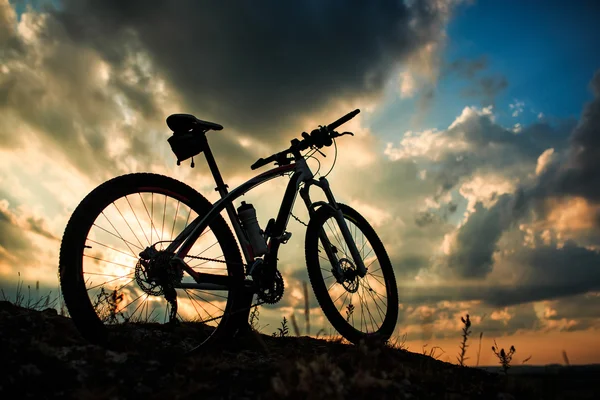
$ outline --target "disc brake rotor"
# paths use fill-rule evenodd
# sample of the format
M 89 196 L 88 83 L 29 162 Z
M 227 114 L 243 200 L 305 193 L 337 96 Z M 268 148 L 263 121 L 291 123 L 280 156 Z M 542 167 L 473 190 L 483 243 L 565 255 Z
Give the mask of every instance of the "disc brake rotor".
M 346 258 L 339 259 L 339 264 L 342 271 L 342 280 L 341 284 L 349 293 L 354 293 L 358 290 L 359 286 L 359 282 L 358 277 L 357 270 L 352 261 Z

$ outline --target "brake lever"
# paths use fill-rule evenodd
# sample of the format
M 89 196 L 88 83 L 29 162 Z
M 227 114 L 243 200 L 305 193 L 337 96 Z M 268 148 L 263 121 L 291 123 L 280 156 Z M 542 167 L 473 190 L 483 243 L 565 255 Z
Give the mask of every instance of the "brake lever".
M 349 135 L 354 136 L 354 133 L 350 132 L 343 132 L 343 133 L 338 135 L 337 137 L 340 137 L 345 135 Z

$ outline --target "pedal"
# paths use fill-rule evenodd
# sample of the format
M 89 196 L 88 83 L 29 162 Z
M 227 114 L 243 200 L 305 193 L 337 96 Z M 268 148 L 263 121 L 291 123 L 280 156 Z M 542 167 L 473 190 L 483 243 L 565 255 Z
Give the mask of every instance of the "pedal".
M 292 233 L 290 232 L 284 232 L 281 236 L 277 237 L 277 239 L 280 243 L 285 244 L 288 242 L 292 235 Z

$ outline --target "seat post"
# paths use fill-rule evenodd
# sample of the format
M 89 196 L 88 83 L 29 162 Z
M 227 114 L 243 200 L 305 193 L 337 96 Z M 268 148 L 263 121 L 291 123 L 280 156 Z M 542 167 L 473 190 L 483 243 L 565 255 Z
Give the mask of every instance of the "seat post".
M 219 170 L 209 145 L 205 134 L 202 135 L 203 147 L 203 151 L 210 170 L 214 178 L 217 185 L 215 189 L 221 196 L 221 198 L 225 197 L 228 193 L 228 185 L 225 184 Z

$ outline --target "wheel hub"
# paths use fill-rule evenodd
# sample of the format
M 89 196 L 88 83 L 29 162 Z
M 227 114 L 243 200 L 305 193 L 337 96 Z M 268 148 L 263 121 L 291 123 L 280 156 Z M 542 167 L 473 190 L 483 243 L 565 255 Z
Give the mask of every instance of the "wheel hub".
M 346 258 L 339 259 L 339 266 L 342 272 L 342 279 L 341 283 L 344 288 L 350 293 L 354 293 L 358 290 L 359 284 L 359 279 L 356 267 L 352 261 Z

